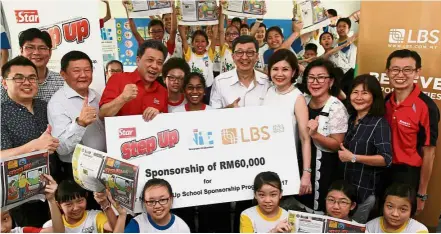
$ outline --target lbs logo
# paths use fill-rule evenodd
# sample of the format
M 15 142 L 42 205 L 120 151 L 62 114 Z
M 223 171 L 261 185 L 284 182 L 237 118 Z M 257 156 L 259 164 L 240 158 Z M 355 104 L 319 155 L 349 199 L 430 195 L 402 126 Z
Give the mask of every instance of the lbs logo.
M 238 143 L 239 138 L 243 143 L 247 142 L 251 142 L 263 140 L 269 140 L 271 136 L 268 131 L 268 126 L 263 126 L 261 127 L 240 128 L 238 132 L 236 128 L 223 129 L 222 132 L 222 143 L 225 145 L 234 144 Z
M 36 10 L 15 10 L 15 14 L 17 22 L 18 23 L 39 23 L 39 18 L 38 11 Z
M 439 38 L 440 30 L 417 30 L 395 29 L 390 29 L 389 34 L 389 43 L 394 44 L 400 44 L 404 43 L 411 44 L 423 44 L 427 43 L 432 44 L 436 44 L 439 42 Z

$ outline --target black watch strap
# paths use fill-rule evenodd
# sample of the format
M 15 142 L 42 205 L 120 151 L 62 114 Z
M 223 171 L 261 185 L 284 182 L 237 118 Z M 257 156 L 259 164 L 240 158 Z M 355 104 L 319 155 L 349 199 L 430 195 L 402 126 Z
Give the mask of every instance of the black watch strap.
M 416 197 L 417 196 L 418 199 L 419 197 L 422 201 L 426 201 L 428 199 L 428 195 L 426 194 L 421 194 L 417 193 Z

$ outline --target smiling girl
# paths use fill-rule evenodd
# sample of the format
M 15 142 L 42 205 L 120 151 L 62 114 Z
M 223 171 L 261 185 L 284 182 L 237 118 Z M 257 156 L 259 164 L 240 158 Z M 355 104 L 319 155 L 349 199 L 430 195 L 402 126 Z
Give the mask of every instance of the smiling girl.
M 210 106 L 203 103 L 203 98 L 205 94 L 206 83 L 204 78 L 201 73 L 192 72 L 185 77 L 183 86 L 184 88 L 184 92 L 187 102 L 186 104 L 175 109 L 174 112 L 196 111 L 213 109 Z
M 279 206 L 280 200 L 282 196 L 282 184 L 280 178 L 275 172 L 261 172 L 255 177 L 254 184 L 254 197 L 257 201 L 258 205 L 243 211 L 240 217 L 240 233 L 285 233 L 290 232 L 292 228 L 287 221 L 288 212 Z

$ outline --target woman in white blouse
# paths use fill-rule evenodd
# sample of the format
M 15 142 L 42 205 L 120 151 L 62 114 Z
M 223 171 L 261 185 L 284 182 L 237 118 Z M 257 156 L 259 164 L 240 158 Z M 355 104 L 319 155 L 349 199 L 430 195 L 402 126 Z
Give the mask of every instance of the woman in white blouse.
M 297 58 L 290 50 L 284 49 L 280 49 L 271 56 L 268 63 L 268 76 L 275 85 L 269 88 L 264 101 L 264 105 L 276 106 L 289 109 L 293 119 L 294 132 L 297 136 L 297 126 L 301 143 L 301 150 L 302 154 L 297 153 L 301 175 L 301 183 L 299 195 L 310 194 L 312 190 L 311 179 L 311 144 L 307 129 L 308 117 L 308 111 L 306 103 L 301 91 L 294 85 L 294 83 L 299 73 L 299 68 Z M 300 168 L 300 162 L 303 162 L 302 166 Z M 300 159 L 299 155 L 303 156 Z

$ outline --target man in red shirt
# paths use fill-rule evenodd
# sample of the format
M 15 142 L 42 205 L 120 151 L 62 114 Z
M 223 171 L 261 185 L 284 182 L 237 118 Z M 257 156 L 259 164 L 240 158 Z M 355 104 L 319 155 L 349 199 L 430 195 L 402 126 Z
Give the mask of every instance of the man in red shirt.
M 428 197 L 427 192 L 428 183 L 431 176 L 433 163 L 435 155 L 436 142 L 438 137 L 438 123 L 440 119 L 440 114 L 438 108 L 433 100 L 423 93 L 414 82 L 420 75 L 421 69 L 421 58 L 417 52 L 404 49 L 395 51 L 387 59 L 386 71 L 394 91 L 386 97 L 386 117 L 391 127 L 392 137 L 393 159 L 392 165 L 390 169 L 390 183 L 396 182 L 409 184 L 417 190 L 417 211 L 423 210 L 425 201 Z
M 147 40 L 140 45 L 137 54 L 137 69 L 133 72 L 127 72 L 114 74 L 108 82 L 106 86 L 99 104 L 100 108 L 99 115 L 101 119 L 112 116 L 138 115 L 142 114 L 144 119 L 148 121 L 152 119 L 159 113 L 168 113 L 168 101 L 167 90 L 162 86 L 156 80 L 162 71 L 162 67 L 167 55 L 167 50 L 163 44 L 159 41 L 153 40 Z

